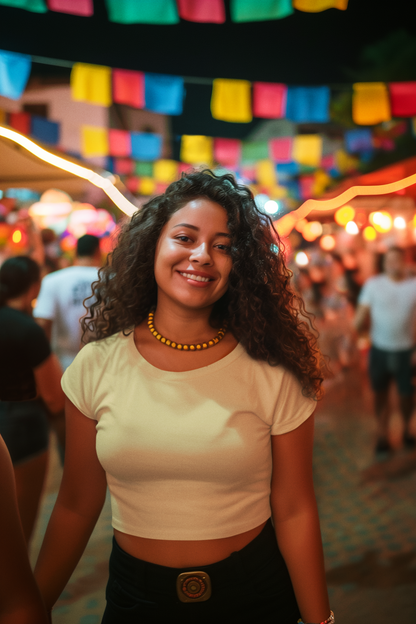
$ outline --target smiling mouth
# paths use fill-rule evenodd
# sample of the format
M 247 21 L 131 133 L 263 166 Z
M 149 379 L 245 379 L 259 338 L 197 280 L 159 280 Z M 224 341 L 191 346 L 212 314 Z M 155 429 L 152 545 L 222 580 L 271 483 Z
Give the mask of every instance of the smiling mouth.
M 181 275 L 188 279 L 191 279 L 195 281 L 202 282 L 207 282 L 212 281 L 211 278 L 204 277 L 197 275 L 192 274 L 184 272 L 179 272 Z

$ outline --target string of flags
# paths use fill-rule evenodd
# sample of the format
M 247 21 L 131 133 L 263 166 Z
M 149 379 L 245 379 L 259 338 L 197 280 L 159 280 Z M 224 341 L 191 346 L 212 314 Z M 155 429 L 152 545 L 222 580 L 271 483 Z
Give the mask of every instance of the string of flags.
M 211 100 L 211 112 L 214 119 L 234 123 L 249 123 L 254 117 L 264 119 L 287 119 L 297 123 L 325 123 L 330 121 L 331 89 L 327 86 L 290 86 L 283 84 L 219 78 L 213 81 Z M 72 99 L 106 107 L 112 106 L 112 102 L 167 115 L 182 115 L 186 92 L 184 77 L 142 72 L 81 63 L 74 63 L 70 80 Z M 361 82 L 352 85 L 352 118 L 357 126 L 372 126 L 396 117 L 416 117 L 416 81 L 386 83 L 380 82 Z M 22 96 L 30 74 L 31 56 L 0 50 L 0 95 L 15 100 Z
M 174 25 L 179 23 L 180 19 L 191 22 L 221 24 L 226 23 L 226 12 L 223 0 L 105 0 L 106 9 L 109 21 L 124 24 L 140 23 L 145 24 Z M 320 12 L 331 8 L 346 10 L 348 6 L 348 0 L 261 0 L 231 0 L 230 5 L 231 20 L 236 23 L 258 21 L 276 20 L 291 16 L 295 10 L 305 12 Z M 69 14 L 84 17 L 91 17 L 94 13 L 93 0 L 0 0 L 0 5 L 16 8 L 38 13 L 45 13 L 49 11 Z

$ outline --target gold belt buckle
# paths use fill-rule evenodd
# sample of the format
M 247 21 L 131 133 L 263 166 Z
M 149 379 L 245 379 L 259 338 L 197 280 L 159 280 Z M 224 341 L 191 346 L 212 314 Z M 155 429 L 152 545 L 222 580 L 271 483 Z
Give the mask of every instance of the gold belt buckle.
M 206 572 L 198 571 L 191 571 L 189 572 L 185 572 L 178 575 L 176 585 L 177 593 L 179 600 L 185 603 L 198 602 L 206 601 L 210 598 L 212 590 L 211 587 L 211 580 L 209 576 Z

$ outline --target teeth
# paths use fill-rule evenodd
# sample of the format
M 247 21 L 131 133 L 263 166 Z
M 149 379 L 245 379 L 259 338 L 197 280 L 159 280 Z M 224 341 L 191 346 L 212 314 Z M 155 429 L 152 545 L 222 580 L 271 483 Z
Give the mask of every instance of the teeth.
M 210 281 L 210 279 L 204 277 L 186 273 L 182 272 L 180 274 L 189 279 L 191 279 L 197 281 L 206 282 Z

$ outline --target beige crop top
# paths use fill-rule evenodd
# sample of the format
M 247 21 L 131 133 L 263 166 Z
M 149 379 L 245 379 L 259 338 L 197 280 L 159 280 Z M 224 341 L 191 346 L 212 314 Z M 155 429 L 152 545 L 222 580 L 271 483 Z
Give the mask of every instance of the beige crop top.
M 106 472 L 111 498 L 113 527 L 121 532 L 147 538 L 173 540 L 200 540 L 222 538 L 242 533 L 256 527 L 270 517 L 271 444 L 270 436 L 293 430 L 310 416 L 316 405 L 315 401 L 302 395 L 300 384 L 293 375 L 281 367 L 273 367 L 262 361 L 253 360 L 240 344 L 224 358 L 208 366 L 187 372 L 169 372 L 158 369 L 145 360 L 137 350 L 132 333 L 128 336 L 118 333 L 106 339 L 85 345 L 62 377 L 62 386 L 66 395 L 84 415 L 97 421 L 96 449 L 99 460 Z

